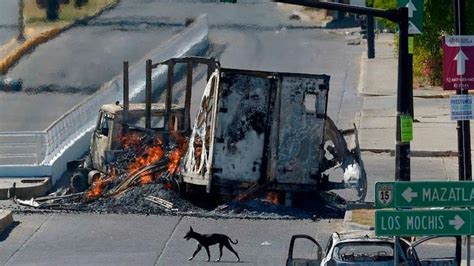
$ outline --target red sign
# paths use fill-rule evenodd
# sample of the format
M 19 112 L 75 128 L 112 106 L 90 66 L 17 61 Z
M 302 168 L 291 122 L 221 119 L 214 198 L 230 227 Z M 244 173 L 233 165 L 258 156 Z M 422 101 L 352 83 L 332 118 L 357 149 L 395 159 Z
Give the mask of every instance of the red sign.
M 448 36 L 444 37 L 443 46 L 443 86 L 445 90 L 456 90 L 461 89 L 470 90 L 474 90 L 474 36 Z

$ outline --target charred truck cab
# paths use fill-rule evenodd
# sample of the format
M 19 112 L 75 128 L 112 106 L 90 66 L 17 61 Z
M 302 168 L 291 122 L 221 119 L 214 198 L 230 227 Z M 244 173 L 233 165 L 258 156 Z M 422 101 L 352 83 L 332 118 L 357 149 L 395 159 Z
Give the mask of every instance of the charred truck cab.
M 115 159 L 115 154 L 123 151 L 122 138 L 125 134 L 129 134 L 135 132 L 139 134 L 152 131 L 155 136 L 163 137 L 166 133 L 164 123 L 165 109 L 163 104 L 157 103 L 151 105 L 151 128 L 146 130 L 145 121 L 145 104 L 129 104 L 128 118 L 125 123 L 124 116 L 123 105 L 117 104 L 108 104 L 103 106 L 99 112 L 99 117 L 91 140 L 90 157 L 91 167 L 102 172 L 107 172 L 107 165 Z M 189 125 L 185 125 L 184 120 L 184 109 L 174 104 L 171 109 L 170 120 L 172 125 L 170 130 L 174 132 L 184 133 L 188 131 Z

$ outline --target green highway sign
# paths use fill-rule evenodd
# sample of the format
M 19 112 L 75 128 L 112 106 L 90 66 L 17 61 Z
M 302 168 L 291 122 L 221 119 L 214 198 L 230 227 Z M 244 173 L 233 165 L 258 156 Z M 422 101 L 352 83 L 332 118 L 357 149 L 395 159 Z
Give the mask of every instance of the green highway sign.
M 416 236 L 447 235 L 451 236 L 460 235 L 471 235 L 471 212 L 468 210 L 404 210 L 400 211 L 394 210 L 377 210 L 375 217 L 375 232 L 377 236 Z
M 398 0 L 398 7 L 407 7 L 409 12 L 409 34 L 421 34 L 423 29 L 423 11 L 424 7 L 423 4 L 423 0 Z
M 412 182 L 404 181 L 398 182 L 377 182 L 375 186 L 375 208 L 399 208 L 422 207 L 474 207 L 474 181 L 419 181 Z

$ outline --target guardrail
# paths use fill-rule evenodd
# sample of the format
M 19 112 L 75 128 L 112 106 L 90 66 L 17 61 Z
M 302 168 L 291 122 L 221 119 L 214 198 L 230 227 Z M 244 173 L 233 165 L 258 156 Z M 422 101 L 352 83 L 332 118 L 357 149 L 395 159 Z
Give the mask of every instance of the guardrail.
M 25 160 L 32 160 L 27 163 L 14 163 L 14 158 L 10 164 L 0 165 L 0 177 L 17 177 L 51 175 L 54 183 L 66 169 L 66 162 L 76 159 L 86 152 L 89 147 L 90 137 L 96 122 L 98 111 L 103 104 L 122 100 L 122 76 L 120 75 L 103 85 L 101 89 L 74 107 L 51 124 L 45 131 L 29 132 L 0 132 L 0 158 L 12 158 L 19 155 L 28 155 Z M 145 85 L 145 59 L 151 59 L 156 62 L 165 60 L 172 57 L 178 57 L 186 55 L 195 55 L 206 49 L 208 45 L 208 28 L 206 16 L 202 15 L 192 25 L 175 36 L 166 43 L 151 52 L 131 67 L 129 76 L 130 84 L 130 101 L 143 101 Z M 165 67 L 161 67 L 153 72 L 154 89 L 163 85 L 166 80 L 165 74 Z M 18 152 L 18 147 L 25 147 L 26 153 Z M 7 151 L 16 151 L 14 154 Z

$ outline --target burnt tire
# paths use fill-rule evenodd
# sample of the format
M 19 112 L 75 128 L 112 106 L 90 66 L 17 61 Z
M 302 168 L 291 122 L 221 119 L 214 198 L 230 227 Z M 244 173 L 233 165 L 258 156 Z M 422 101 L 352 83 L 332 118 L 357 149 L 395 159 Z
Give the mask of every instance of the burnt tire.
M 88 182 L 88 178 L 85 171 L 77 171 L 71 176 L 70 183 L 70 187 L 73 192 L 74 193 L 83 192 L 87 190 L 89 186 Z

